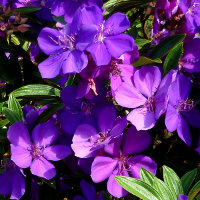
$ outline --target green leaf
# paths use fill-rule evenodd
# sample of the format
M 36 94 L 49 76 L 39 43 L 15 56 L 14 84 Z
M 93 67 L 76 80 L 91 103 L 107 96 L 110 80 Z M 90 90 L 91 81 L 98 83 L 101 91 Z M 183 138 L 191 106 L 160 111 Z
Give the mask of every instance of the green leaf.
M 179 194 L 183 194 L 184 193 L 183 190 L 180 179 L 176 173 L 170 168 L 166 166 L 163 166 L 163 176 L 165 184 L 168 186 L 174 197 L 175 198 L 177 199 Z
M 189 196 L 191 196 L 194 191 L 199 188 L 200 188 L 200 179 L 192 188 L 189 193 Z
M 152 49 L 152 52 L 151 52 L 149 57 L 152 59 L 159 58 L 163 57 L 165 55 L 178 44 L 184 40 L 185 36 L 185 34 L 179 34 L 169 37 L 160 43 Z
M 144 200 L 162 200 L 161 196 L 159 194 L 155 189 L 146 183 L 140 180 L 129 177 L 121 176 L 115 176 L 115 180 L 125 189 L 132 194 Z
M 173 196 L 173 195 L 168 186 L 161 180 L 155 177 L 154 178 L 154 182 L 153 187 L 161 196 L 163 200 L 177 200 L 177 197 Z
M 21 120 L 19 116 L 16 112 L 13 111 L 8 108 L 3 107 L 2 110 L 2 111 L 5 116 L 10 122 L 12 124 L 13 124 L 18 121 L 22 121 Z
M 41 8 L 41 7 L 27 6 L 28 7 L 23 7 L 12 10 L 12 13 L 15 12 L 22 14 L 27 14 L 35 12 L 42 9 Z
M 171 70 L 171 69 L 175 69 L 176 68 L 181 57 L 183 53 L 183 42 L 181 42 L 178 44 L 171 50 L 170 51 L 165 60 L 163 69 L 163 73 L 164 75 L 168 73 L 167 72 Z
M 139 51 L 145 44 L 147 44 L 151 42 L 150 40 L 142 39 L 137 39 L 136 38 L 135 43 L 138 47 Z
M 7 119 L 3 120 L 1 120 L 0 123 L 0 127 L 2 127 L 6 126 L 9 122 L 9 120 Z
M 185 194 L 187 194 L 189 190 L 189 189 L 191 186 L 193 182 L 194 181 L 197 174 L 197 169 L 193 169 L 195 170 L 192 170 L 188 172 L 181 177 L 181 181 L 184 193 Z
M 198 185 L 198 187 L 194 190 L 193 191 L 193 192 L 189 194 L 189 196 L 188 200 L 194 200 L 196 197 L 200 195 L 200 185 Z
M 49 107 L 43 111 L 36 121 L 35 124 L 36 124 L 48 121 L 58 110 L 62 109 L 65 105 L 63 103 L 59 103 L 59 104 L 54 105 L 50 107 Z
M 21 107 L 19 103 L 15 97 L 14 97 L 11 93 L 8 100 L 8 108 L 19 115 L 20 119 L 20 121 L 24 121 L 22 108 Z
M 142 181 L 143 181 L 151 186 L 153 186 L 154 178 L 155 177 L 152 173 L 147 170 L 143 168 L 140 168 L 140 176 Z
M 133 62 L 133 66 L 137 67 L 150 64 L 155 63 L 162 63 L 162 62 L 159 58 L 153 59 L 148 58 L 146 57 L 140 56 L 138 60 L 134 63 Z
M 59 98 L 60 94 L 60 90 L 51 86 L 47 85 L 37 84 L 33 84 L 31 85 L 24 86 L 20 88 L 19 88 L 12 92 L 12 93 L 14 97 L 29 96 L 58 96 Z

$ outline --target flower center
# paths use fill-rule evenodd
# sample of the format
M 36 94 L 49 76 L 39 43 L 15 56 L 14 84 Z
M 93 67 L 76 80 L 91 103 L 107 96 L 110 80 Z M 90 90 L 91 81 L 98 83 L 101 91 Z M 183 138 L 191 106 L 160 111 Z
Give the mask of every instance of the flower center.
M 110 64 L 111 68 L 111 71 L 112 75 L 116 77 L 121 75 L 121 72 L 118 65 L 117 61 L 113 60 L 112 60 Z
M 193 109 L 195 105 L 194 101 L 193 101 L 190 99 L 186 99 L 185 101 L 183 100 L 179 101 L 177 108 L 176 107 L 177 112 L 188 111 L 192 110 Z
M 93 105 L 87 103 L 83 101 L 81 105 L 81 109 L 85 114 L 86 115 L 91 114 L 92 113 Z
M 191 5 L 186 14 L 188 13 L 191 14 L 195 14 L 196 13 L 194 9 L 194 8 L 198 8 L 196 7 L 200 8 L 200 3 L 198 3 L 194 2 L 192 5 L 192 7 Z
M 75 49 L 74 47 L 75 41 L 75 36 L 63 35 L 64 36 L 59 36 L 58 38 L 58 42 L 59 46 L 65 50 L 67 48 L 71 51 Z
M 103 33 L 104 31 L 104 24 L 100 24 L 98 29 L 98 33 L 96 37 L 97 43 L 98 41 L 103 43 L 104 38 L 105 38 Z
M 148 109 L 146 110 L 149 112 L 151 112 L 155 110 L 155 97 L 149 97 L 147 102 L 142 106 Z
M 38 159 L 38 157 L 42 157 L 43 155 L 43 151 L 45 147 L 38 147 L 33 144 L 32 144 L 30 148 L 26 149 L 31 152 L 32 157 L 34 160 L 37 156 Z

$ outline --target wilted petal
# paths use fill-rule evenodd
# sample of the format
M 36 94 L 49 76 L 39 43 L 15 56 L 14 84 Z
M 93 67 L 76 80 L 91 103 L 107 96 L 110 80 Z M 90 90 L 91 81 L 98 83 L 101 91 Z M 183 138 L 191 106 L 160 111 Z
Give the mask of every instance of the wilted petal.
M 144 105 L 147 100 L 144 96 L 139 93 L 134 86 L 126 83 L 122 83 L 120 87 L 115 91 L 115 99 L 119 105 L 129 108 L 134 108 L 139 106 Z
M 172 105 L 168 104 L 167 110 L 165 118 L 165 124 L 168 130 L 168 131 L 172 132 L 176 130 L 177 129 L 178 119 L 179 114 L 178 114 L 176 110 Z
M 118 174 L 118 170 L 116 169 L 110 176 L 107 183 L 107 188 L 109 193 L 115 197 L 120 198 L 128 194 L 128 192 L 120 186 L 114 178 L 115 176 L 119 175 L 123 176 L 127 176 L 127 177 L 129 176 L 127 172 L 125 170 L 122 174 Z
M 140 169 L 141 167 L 149 171 L 153 174 L 155 175 L 156 174 L 157 166 L 157 165 L 150 157 L 142 155 L 138 155 L 133 157 L 128 161 L 130 168 L 130 172 L 134 178 L 138 178 L 139 180 L 140 176 Z
M 116 110 L 114 106 L 106 106 L 99 112 L 98 117 L 98 125 L 100 132 L 105 133 L 112 129 L 113 126 L 117 116 L 116 115 Z
M 53 164 L 52 164 L 44 158 L 42 157 L 38 158 L 35 158 L 32 163 L 30 167 L 30 169 L 32 174 L 42 178 L 44 178 L 48 180 L 52 178 L 56 175 L 56 170 Z
M 22 146 L 20 147 L 26 148 L 30 146 L 31 144 L 30 137 L 27 127 L 21 122 L 16 122 L 16 123 L 10 126 L 8 131 L 7 136 L 8 140 L 13 144 L 17 146 Z
M 110 60 L 111 60 L 111 56 L 106 47 L 104 43 L 100 42 L 97 42 L 93 44 L 87 48 L 87 52 L 88 51 L 91 53 L 92 57 L 95 62 L 97 66 L 105 65 L 109 64 Z
M 152 128 L 152 126 L 153 128 L 156 122 L 155 115 L 156 114 L 152 111 L 148 111 L 147 108 L 137 108 L 135 109 L 128 114 L 127 119 L 129 121 L 135 126 L 138 131 L 141 130 L 147 130 Z
M 44 157 L 48 160 L 56 161 L 61 160 L 65 158 L 71 154 L 72 153 L 70 148 L 64 145 L 54 145 L 49 147 L 48 147 L 44 149 L 43 153 Z
M 112 173 L 117 165 L 118 161 L 113 159 L 109 157 L 103 156 L 97 156 L 94 160 L 92 164 L 91 171 L 91 175 L 93 182 L 97 183 L 103 181 L 109 177 Z
M 56 139 L 57 137 L 57 130 L 53 123 L 50 121 L 46 121 L 48 122 L 41 123 L 37 125 L 34 129 L 32 133 L 32 139 L 35 145 L 35 146 L 44 147 L 51 145 Z
M 88 63 L 88 59 L 86 54 L 83 52 L 78 50 L 74 50 L 70 52 L 68 56 L 65 60 L 62 66 L 62 69 L 64 74 L 71 73 L 79 73 L 86 67 Z
M 23 175 L 18 171 L 17 170 L 12 178 L 13 179 L 12 184 L 12 189 L 10 199 L 16 199 L 18 200 L 24 195 L 25 191 L 25 181 Z
M 141 69 L 137 70 L 134 74 L 134 83 L 136 87 L 141 93 L 147 97 L 152 97 L 157 90 L 159 86 L 161 79 L 161 73 L 158 67 L 154 66 L 143 66 Z
M 148 148 L 151 143 L 152 139 L 150 134 L 148 132 L 144 131 L 137 131 L 135 127 L 133 125 L 131 128 L 130 127 L 126 133 L 125 133 L 123 141 L 123 155 L 129 155 L 139 153 L 143 151 L 147 148 Z
M 179 116 L 177 128 L 177 132 L 179 137 L 189 146 L 191 146 L 191 140 L 190 131 L 187 123 L 184 118 L 180 115 Z
M 133 50 L 134 43 L 134 39 L 130 36 L 125 34 L 118 34 L 120 35 L 112 36 L 108 37 L 104 39 L 104 42 L 110 54 L 115 58 L 119 58 L 123 53 L 128 52 Z
M 18 166 L 22 168 L 28 168 L 30 165 L 32 161 L 32 157 L 31 152 L 24 148 L 19 146 L 16 146 L 12 144 L 10 145 L 11 147 L 11 160 Z
M 124 13 L 117 12 L 107 19 L 104 25 L 105 25 L 105 31 L 104 31 L 106 35 L 117 35 L 124 32 L 125 31 L 129 28 L 130 24 L 129 20 L 128 19 L 127 15 L 123 14 Z

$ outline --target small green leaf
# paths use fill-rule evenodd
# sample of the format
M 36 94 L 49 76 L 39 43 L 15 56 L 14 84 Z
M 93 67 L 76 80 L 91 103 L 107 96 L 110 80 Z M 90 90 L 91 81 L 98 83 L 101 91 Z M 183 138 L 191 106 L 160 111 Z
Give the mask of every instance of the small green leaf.
M 21 120 L 18 114 L 15 112 L 7 108 L 3 107 L 2 110 L 2 111 L 5 116 L 10 122 L 12 124 L 13 124 L 18 121 L 22 121 Z
M 184 193 L 183 190 L 180 179 L 176 173 L 170 168 L 166 166 L 163 166 L 163 176 L 165 184 L 168 186 L 174 197 L 175 198 L 177 199 L 179 194 L 183 194 Z
M 188 172 L 181 177 L 181 181 L 184 193 L 184 194 L 188 194 L 187 193 L 193 182 L 194 181 L 197 174 L 197 169 L 193 169 L 195 170 L 192 170 Z
M 176 68 L 181 57 L 183 53 L 183 42 L 181 42 L 178 44 L 171 50 L 170 51 L 165 60 L 163 68 L 163 73 L 164 75 L 168 73 L 167 72 L 171 70 L 171 69 L 175 69 Z
M 193 192 L 189 194 L 189 196 L 188 200 L 193 200 L 200 195 L 200 186 L 199 186 L 194 190 L 193 191 Z
M 184 34 L 176 34 L 176 35 L 169 37 L 160 43 L 152 49 L 152 52 L 151 52 L 149 57 L 152 59 L 159 58 L 163 57 L 165 55 L 178 44 L 183 41 L 186 35 Z
M 136 38 L 135 43 L 138 47 L 139 51 L 145 44 L 147 44 L 151 42 L 150 40 L 142 39 L 137 39 Z
M 115 180 L 126 190 L 132 194 L 144 200 L 162 200 L 162 199 L 158 192 L 152 187 L 146 183 L 140 180 L 134 178 L 122 176 L 115 176 Z
M 28 6 L 26 7 L 22 7 L 12 10 L 12 13 L 15 12 L 22 14 L 27 14 L 35 12 L 42 9 L 41 8 L 41 7 Z
M 147 170 L 143 168 L 140 168 L 140 176 L 142 181 L 143 181 L 151 186 L 153 186 L 154 178 L 155 177 L 152 173 Z
M 47 85 L 37 84 L 33 84 L 31 85 L 24 86 L 20 88 L 19 88 L 12 92 L 12 93 L 14 97 L 29 96 L 58 96 L 59 98 L 60 94 L 60 90 L 51 86 Z
M 155 59 L 151 59 L 146 57 L 140 56 L 138 60 L 134 63 L 133 62 L 133 66 L 137 67 L 150 64 L 155 63 L 162 63 L 162 62 L 159 58 Z
M 166 184 L 161 180 L 155 177 L 154 178 L 154 182 L 153 187 L 161 196 L 163 200 L 177 200 L 177 198 L 173 196 L 172 192 L 170 190 Z
M 20 119 L 20 121 L 24 121 L 22 108 L 21 107 L 19 103 L 15 97 L 14 97 L 11 93 L 8 100 L 8 108 L 19 115 Z
M 194 191 L 199 188 L 200 188 L 200 179 L 192 188 L 189 193 L 189 196 L 191 196 Z
M 1 120 L 0 123 L 0 127 L 2 127 L 6 126 L 9 122 L 9 120 L 7 119 L 3 120 Z
M 63 103 L 59 103 L 59 104 L 54 105 L 50 107 L 49 107 L 43 111 L 36 121 L 35 124 L 36 124 L 48 121 L 58 110 L 62 109 L 65 105 Z

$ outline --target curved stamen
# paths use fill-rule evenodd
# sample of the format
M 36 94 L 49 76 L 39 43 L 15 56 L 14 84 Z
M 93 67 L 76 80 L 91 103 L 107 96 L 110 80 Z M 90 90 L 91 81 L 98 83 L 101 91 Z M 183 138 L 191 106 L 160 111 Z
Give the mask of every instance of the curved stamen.
M 151 112 L 155 110 L 155 97 L 149 97 L 147 102 L 142 106 L 148 109 L 146 110 L 149 112 Z
M 182 100 L 178 102 L 178 104 L 177 109 L 176 107 L 177 112 L 189 111 L 193 109 L 195 105 L 194 101 L 193 101 L 190 99 L 185 99 L 187 100 Z

